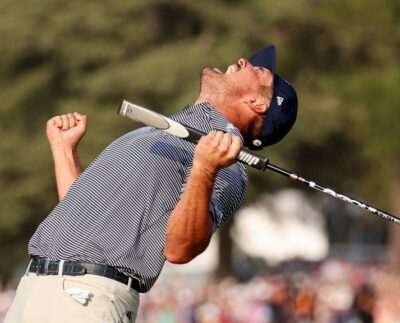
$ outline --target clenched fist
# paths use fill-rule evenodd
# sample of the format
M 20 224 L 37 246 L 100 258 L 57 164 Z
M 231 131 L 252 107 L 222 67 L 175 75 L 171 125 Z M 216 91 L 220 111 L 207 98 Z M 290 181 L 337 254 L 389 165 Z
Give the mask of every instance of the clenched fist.
M 194 157 L 194 164 L 199 165 L 203 170 L 212 174 L 217 172 L 220 168 L 229 166 L 235 162 L 241 148 L 241 142 L 240 138 L 229 133 L 225 133 L 220 131 L 212 131 L 208 134 L 200 139 L 196 147 Z
M 79 142 L 85 134 L 87 126 L 87 116 L 76 112 L 63 115 L 56 116 L 48 120 L 46 128 L 46 134 L 51 147 L 54 148 L 59 148 L 59 147 L 75 149 Z

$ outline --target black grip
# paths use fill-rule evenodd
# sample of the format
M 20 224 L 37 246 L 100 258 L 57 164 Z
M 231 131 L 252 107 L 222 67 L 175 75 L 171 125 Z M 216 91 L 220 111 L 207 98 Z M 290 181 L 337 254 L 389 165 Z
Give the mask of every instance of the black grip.
M 248 149 L 246 148 L 242 148 L 238 155 L 237 160 L 247 165 L 257 169 L 260 170 L 264 171 L 267 167 L 269 162 L 268 158 L 259 155 L 254 153 Z

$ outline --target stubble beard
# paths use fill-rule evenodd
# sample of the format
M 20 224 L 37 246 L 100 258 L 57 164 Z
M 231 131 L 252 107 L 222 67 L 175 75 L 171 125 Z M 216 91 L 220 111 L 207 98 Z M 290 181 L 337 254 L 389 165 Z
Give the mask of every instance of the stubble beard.
M 230 100 L 233 96 L 234 92 L 227 83 L 225 79 L 225 75 L 221 74 L 215 73 L 212 68 L 208 67 L 204 67 L 201 73 L 200 82 L 200 92 L 199 96 L 205 98 L 206 98 L 210 101 L 215 102 L 226 102 L 226 100 Z

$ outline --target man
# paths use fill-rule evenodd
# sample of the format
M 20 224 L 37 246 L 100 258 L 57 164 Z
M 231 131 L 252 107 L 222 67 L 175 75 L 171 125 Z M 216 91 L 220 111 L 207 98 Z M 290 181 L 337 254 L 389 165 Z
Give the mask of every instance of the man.
M 208 133 L 196 146 L 152 128 L 145 127 L 126 134 L 112 143 L 82 173 L 75 147 L 86 130 L 86 117 L 75 113 L 49 119 L 47 133 L 53 153 L 58 191 L 61 201 L 40 225 L 30 240 L 28 250 L 32 259 L 18 288 L 16 297 L 5 322 L 127 322 L 135 319 L 139 302 L 139 293 L 148 291 L 156 280 L 166 260 L 175 263 L 186 263 L 205 250 L 213 233 L 241 206 L 247 186 L 247 176 L 243 165 L 235 162 L 242 145 L 257 149 L 279 141 L 290 129 L 296 118 L 297 100 L 294 88 L 274 73 L 275 47 L 270 46 L 257 53 L 251 60 L 241 59 L 229 66 L 225 74 L 215 68 L 203 68 L 201 75 L 200 94 L 193 106 L 185 108 L 171 118 Z

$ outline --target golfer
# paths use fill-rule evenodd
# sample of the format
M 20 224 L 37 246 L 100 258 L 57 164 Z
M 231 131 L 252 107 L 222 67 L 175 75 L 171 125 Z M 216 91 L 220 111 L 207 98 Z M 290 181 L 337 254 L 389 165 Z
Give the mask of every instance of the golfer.
M 17 290 L 16 296 L 5 320 L 6 323 L 29 322 L 134 322 L 139 304 L 139 294 L 150 290 L 159 275 L 166 260 L 178 264 L 187 263 L 206 249 L 212 235 L 241 205 L 247 188 L 248 178 L 243 164 L 235 162 L 242 145 L 258 150 L 283 138 L 295 122 L 297 111 L 297 96 L 292 86 L 275 73 L 275 46 L 270 46 L 256 53 L 250 61 L 242 58 L 228 67 L 225 72 L 209 67 L 202 69 L 199 95 L 193 106 L 188 106 L 170 118 L 207 133 L 196 145 L 150 127 L 141 128 L 128 133 L 113 142 L 82 172 L 76 149 L 79 141 L 86 131 L 86 117 L 75 113 L 54 117 L 47 123 L 47 133 L 54 159 L 57 185 L 60 201 L 39 226 L 29 242 L 28 250 L 31 260 Z

